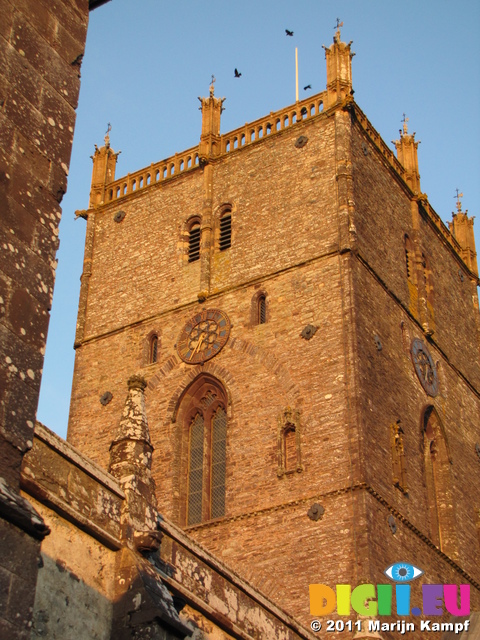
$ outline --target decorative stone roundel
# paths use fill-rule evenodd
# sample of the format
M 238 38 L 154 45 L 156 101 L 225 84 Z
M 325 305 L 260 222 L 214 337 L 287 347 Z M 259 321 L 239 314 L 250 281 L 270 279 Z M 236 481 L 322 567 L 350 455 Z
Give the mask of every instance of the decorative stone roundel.
M 310 340 L 315 334 L 318 328 L 318 327 L 315 326 L 310 324 L 305 327 L 304 328 L 301 333 L 301 337 L 306 340 Z
M 428 349 L 424 342 L 420 339 L 416 338 L 412 341 L 411 350 L 411 355 L 416 373 L 422 386 L 428 395 L 435 397 L 438 393 L 438 377 L 435 365 Z
M 310 508 L 307 513 L 308 516 L 311 520 L 316 521 L 321 520 L 325 512 L 325 510 L 323 506 L 318 503 L 314 503 Z
M 109 404 L 113 397 L 112 393 L 110 391 L 106 391 L 100 398 L 100 402 L 103 406 L 107 406 L 105 405 Z
M 298 148 L 302 148 L 307 144 L 308 140 L 308 138 L 307 137 L 302 135 L 295 141 L 295 147 Z
M 116 213 L 115 213 L 113 217 L 114 221 L 118 223 L 122 222 L 126 215 L 125 211 L 121 210 Z
M 181 359 L 188 364 L 195 364 L 202 363 L 217 355 L 226 343 L 229 336 L 231 324 L 229 318 L 224 312 L 217 309 L 208 309 L 196 314 L 187 322 L 180 335 L 177 341 L 177 351 Z

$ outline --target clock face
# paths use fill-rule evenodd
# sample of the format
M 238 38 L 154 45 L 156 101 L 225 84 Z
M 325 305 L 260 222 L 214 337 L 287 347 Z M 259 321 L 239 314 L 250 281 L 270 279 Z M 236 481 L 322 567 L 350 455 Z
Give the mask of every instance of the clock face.
M 417 338 L 412 341 L 411 352 L 412 358 L 417 375 L 424 389 L 430 396 L 435 397 L 438 393 L 438 377 L 435 365 L 427 347 L 422 340 Z
M 221 350 L 228 340 L 231 325 L 228 316 L 222 311 L 215 309 L 209 309 L 198 313 L 187 322 L 178 339 L 177 344 L 177 352 L 183 361 L 190 364 L 195 364 L 202 363 L 212 358 Z

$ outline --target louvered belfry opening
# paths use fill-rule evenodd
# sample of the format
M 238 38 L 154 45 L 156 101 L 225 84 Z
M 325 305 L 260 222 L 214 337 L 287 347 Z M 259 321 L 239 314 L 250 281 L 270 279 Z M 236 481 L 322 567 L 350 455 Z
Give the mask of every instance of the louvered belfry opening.
M 227 212 L 223 214 L 220 220 L 220 239 L 219 243 L 220 251 L 223 251 L 231 247 L 231 212 Z
M 184 425 L 184 431 L 188 444 L 188 460 L 184 461 L 185 490 L 181 491 L 185 497 L 185 521 L 187 525 L 194 525 L 210 519 L 222 517 L 226 512 L 227 425 L 227 395 L 223 386 L 215 377 L 202 373 L 185 391 L 179 407 L 179 418 Z
M 200 223 L 196 222 L 191 226 L 189 234 L 188 257 L 188 262 L 190 263 L 199 260 L 200 256 L 200 242 L 201 232 Z

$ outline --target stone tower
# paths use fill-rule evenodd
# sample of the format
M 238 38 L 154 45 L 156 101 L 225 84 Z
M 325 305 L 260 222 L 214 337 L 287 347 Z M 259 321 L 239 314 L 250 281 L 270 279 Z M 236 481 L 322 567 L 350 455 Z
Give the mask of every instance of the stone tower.
M 92 184 L 93 197 L 87 212 L 87 235 L 76 339 L 76 356 L 68 440 L 105 467 L 124 401 L 127 379 L 139 374 L 148 382 L 145 393 L 159 511 L 304 624 L 310 626 L 308 584 L 385 583 L 384 570 L 398 559 L 419 566 L 426 574 L 412 585 L 412 602 L 419 602 L 421 582 L 470 584 L 472 607 L 479 607 L 479 527 L 480 487 L 472 481 L 480 469 L 480 375 L 477 277 L 471 218 L 458 212 L 449 232 L 420 189 L 416 141 L 404 127 L 395 157 L 352 98 L 351 51 L 338 32 L 327 51 L 327 90 L 227 133 L 220 134 L 221 101 L 213 93 L 202 101 L 201 144 L 120 179 Z M 107 155 L 104 147 L 94 156 L 94 165 Z

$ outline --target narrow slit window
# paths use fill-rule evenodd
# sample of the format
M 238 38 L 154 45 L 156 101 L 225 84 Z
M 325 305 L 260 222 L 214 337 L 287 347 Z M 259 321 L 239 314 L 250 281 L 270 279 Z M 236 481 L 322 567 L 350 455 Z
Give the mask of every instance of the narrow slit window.
M 300 416 L 300 412 L 287 406 L 284 411 L 277 417 L 278 429 L 278 464 L 277 475 L 279 478 L 303 471 L 303 467 L 301 463 L 301 454 L 300 437 L 301 433 Z
M 258 300 L 258 324 L 265 324 L 266 322 L 266 299 L 265 295 L 261 295 Z
M 219 243 L 220 251 L 223 251 L 231 247 L 231 213 L 227 211 L 220 220 L 220 241 Z
M 200 224 L 197 222 L 192 225 L 190 229 L 189 235 L 188 254 L 188 262 L 190 263 L 199 260 L 200 256 L 200 237 L 201 233 Z
M 286 471 L 291 471 L 296 469 L 297 463 L 297 458 L 296 437 L 295 428 L 290 425 L 284 430 L 284 446 L 285 468 Z
M 399 422 L 397 422 L 391 425 L 391 439 L 392 461 L 393 482 L 394 486 L 407 495 L 406 476 L 405 465 L 404 432 Z
M 152 364 L 157 362 L 158 352 L 158 337 L 159 336 L 155 335 L 151 337 L 150 343 L 149 362 Z
M 407 234 L 404 237 L 405 261 L 407 275 L 407 279 L 413 284 L 415 283 L 414 264 L 414 249 L 413 244 Z

